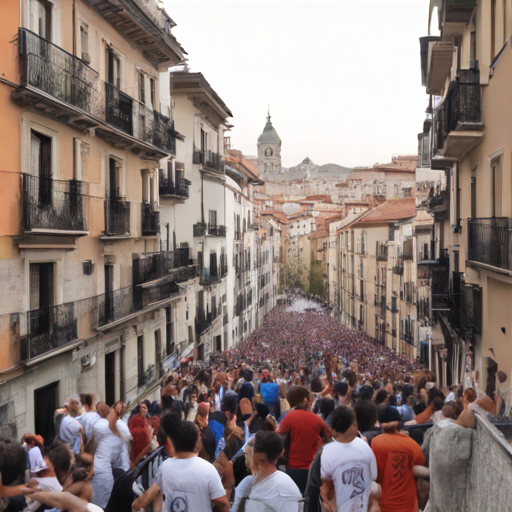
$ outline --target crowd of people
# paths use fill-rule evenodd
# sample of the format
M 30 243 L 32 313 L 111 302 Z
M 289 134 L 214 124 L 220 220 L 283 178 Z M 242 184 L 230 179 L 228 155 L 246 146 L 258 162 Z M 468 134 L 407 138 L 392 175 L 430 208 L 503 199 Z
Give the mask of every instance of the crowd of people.
M 57 437 L 48 444 L 38 435 L 25 435 L 21 443 L 0 440 L 0 512 L 57 510 L 122 512 L 137 511 L 152 505 L 154 512 L 260 511 L 309 512 L 417 512 L 427 498 L 419 490 L 428 477 L 425 455 L 419 443 L 407 433 L 409 426 L 443 421 L 469 428 L 474 426 L 473 412 L 484 414 L 493 410 L 494 401 L 480 397 L 474 389 L 455 386 L 448 391 L 437 388 L 434 376 L 362 333 L 348 329 L 329 316 L 313 312 L 290 312 L 278 307 L 268 315 L 261 329 L 229 351 L 212 354 L 207 362 L 197 361 L 192 357 L 182 360 L 178 369 L 163 378 L 159 400 L 141 402 L 128 413 L 124 403 L 106 404 L 91 394 L 70 396 L 63 408 L 55 412 Z M 157 451 L 163 461 L 145 489 L 139 485 L 140 468 Z

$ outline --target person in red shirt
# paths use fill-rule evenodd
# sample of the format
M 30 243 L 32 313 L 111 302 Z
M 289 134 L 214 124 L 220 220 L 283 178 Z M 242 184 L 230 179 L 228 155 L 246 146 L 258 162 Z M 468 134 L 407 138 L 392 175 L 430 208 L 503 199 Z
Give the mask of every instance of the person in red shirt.
M 303 494 L 306 486 L 309 468 L 322 442 L 322 438 L 332 439 L 332 432 L 322 419 L 311 411 L 311 397 L 307 388 L 300 386 L 292 386 L 287 393 L 287 399 L 291 408 L 279 425 L 279 433 L 289 437 L 288 474 L 295 482 Z
M 379 503 L 382 512 L 418 512 L 417 488 L 414 473 L 414 466 L 424 466 L 425 459 L 419 445 L 407 435 L 398 432 L 398 426 L 401 418 L 399 412 L 392 407 L 387 406 L 379 410 L 378 417 L 383 433 L 373 439 L 371 447 L 376 457 L 378 472 L 377 482 L 381 485 L 382 493 Z

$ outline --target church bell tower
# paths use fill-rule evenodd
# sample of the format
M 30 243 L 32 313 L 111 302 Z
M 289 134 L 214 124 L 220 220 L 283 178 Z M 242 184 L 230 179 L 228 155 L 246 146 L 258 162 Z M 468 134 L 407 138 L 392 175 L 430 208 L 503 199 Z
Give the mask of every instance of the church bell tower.
M 258 139 L 258 169 L 260 174 L 282 174 L 281 155 L 281 140 L 272 124 L 270 113 L 268 112 L 266 124 L 262 133 Z

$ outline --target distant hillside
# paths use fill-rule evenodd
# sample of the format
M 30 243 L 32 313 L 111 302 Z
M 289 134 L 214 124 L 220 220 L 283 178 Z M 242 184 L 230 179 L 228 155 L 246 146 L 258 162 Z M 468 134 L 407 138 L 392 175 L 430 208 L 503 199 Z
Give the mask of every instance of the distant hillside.
M 319 173 L 327 173 L 338 176 L 344 175 L 342 176 L 346 177 L 352 170 L 353 169 L 331 163 L 327 164 L 321 165 L 318 170 Z

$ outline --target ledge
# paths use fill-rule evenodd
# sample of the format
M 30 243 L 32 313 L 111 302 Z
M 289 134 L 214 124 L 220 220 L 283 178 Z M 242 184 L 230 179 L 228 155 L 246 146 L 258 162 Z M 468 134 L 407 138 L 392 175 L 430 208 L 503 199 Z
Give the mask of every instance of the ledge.
M 480 268 L 497 273 L 510 277 L 512 277 L 512 270 L 503 269 L 499 267 L 497 267 L 479 262 L 474 261 L 470 260 L 467 260 L 466 263 L 467 265 L 476 267 Z
M 96 330 L 100 332 L 105 332 L 109 330 L 113 329 L 139 316 L 159 309 L 174 301 L 179 300 L 181 295 L 178 294 L 158 302 L 150 305 L 136 312 L 130 314 L 126 316 L 121 319 L 114 321 L 103 326 L 97 327 Z

